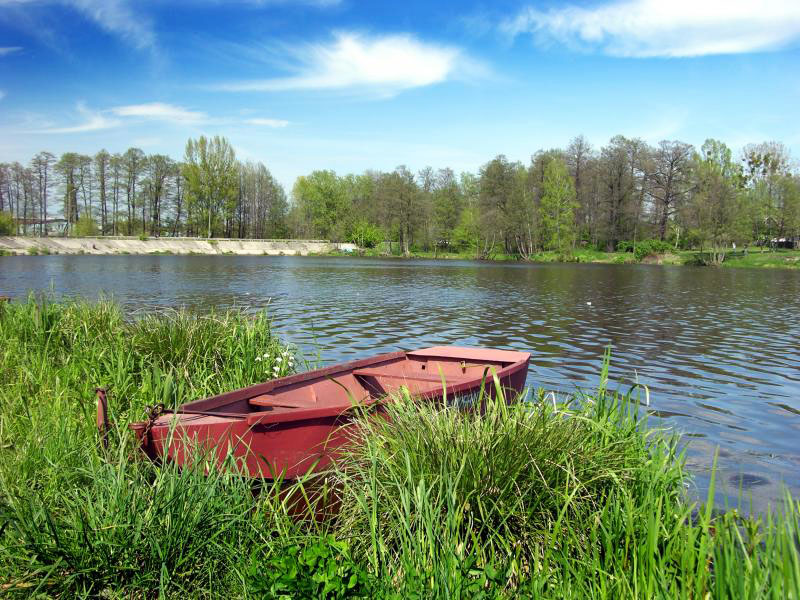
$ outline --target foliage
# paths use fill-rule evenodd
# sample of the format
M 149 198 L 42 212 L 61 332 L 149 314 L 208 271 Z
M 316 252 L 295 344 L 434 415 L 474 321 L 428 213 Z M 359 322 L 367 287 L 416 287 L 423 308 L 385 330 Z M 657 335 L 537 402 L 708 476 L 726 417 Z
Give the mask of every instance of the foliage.
M 237 183 L 237 172 L 234 150 L 226 138 L 215 136 L 209 140 L 204 135 L 196 140 L 191 139 L 187 141 L 183 169 L 187 202 L 199 212 L 199 216 L 206 226 L 206 235 L 210 238 L 215 227 L 219 227 L 222 219 L 231 212 L 236 199 Z
M 295 183 L 292 193 L 294 200 L 303 222 L 306 226 L 306 236 L 314 238 L 329 239 L 338 242 L 343 236 L 343 226 L 349 217 L 350 205 L 344 181 L 337 177 L 333 171 L 314 171 L 310 175 L 299 177 Z
M 404 166 L 385 172 L 369 170 L 356 175 L 317 170 L 295 180 L 290 204 L 282 187 L 262 164 L 238 163 L 226 138 L 189 140 L 182 165 L 163 155 L 147 155 L 136 147 L 117 155 L 101 150 L 92 157 L 67 151 L 58 161 L 48 153 L 39 153 L 28 166 L 0 163 L 0 180 L 8 183 L 0 208 L 34 221 L 48 216 L 48 196 L 63 199 L 63 215 L 72 229 L 81 213 L 98 219 L 101 233 L 273 238 L 277 237 L 347 239 L 367 225 L 382 230 L 384 241 L 398 242 L 402 254 L 469 252 L 475 258 L 493 258 L 503 254 L 527 260 L 550 250 L 567 260 L 574 260 L 575 239 L 611 253 L 621 240 L 656 239 L 669 242 L 677 249 L 695 249 L 715 254 L 720 264 L 732 244 L 770 244 L 774 239 L 800 239 L 800 173 L 786 146 L 775 141 L 747 145 L 739 158 L 721 141 L 709 139 L 698 149 L 677 140 L 665 140 L 652 147 L 641 139 L 615 136 L 596 151 L 579 135 L 564 149 L 535 150 L 528 163 L 511 161 L 502 154 L 486 162 L 477 173 L 455 173 L 452 169 L 425 167 L 415 173 Z M 22 225 L 26 234 L 39 234 L 40 225 Z
M 571 249 L 574 243 L 576 231 L 574 219 L 574 212 L 577 206 L 574 183 L 568 172 L 566 164 L 561 159 L 552 159 L 545 169 L 540 205 L 542 233 L 545 248 L 565 253 Z
M 275 549 L 268 560 L 262 562 L 255 553 L 247 574 L 250 593 L 260 597 L 279 598 L 288 600 L 299 599 L 319 600 L 353 598 L 374 598 L 374 582 L 363 566 L 356 563 L 351 556 L 348 543 L 328 535 L 317 538 L 306 538 L 300 543 Z
M 668 242 L 654 239 L 637 241 L 633 249 L 635 260 L 639 263 L 648 256 L 662 254 L 670 252 L 672 250 L 672 246 Z
M 16 235 L 16 229 L 14 220 L 11 214 L 4 212 L 0 212 L 0 235 L 7 236 Z
M 360 220 L 353 225 L 348 236 L 348 241 L 356 244 L 362 248 L 374 248 L 379 244 L 384 241 L 385 236 L 382 230 L 378 227 L 363 220 Z
M 77 237 L 89 237 L 99 235 L 99 229 L 95 221 L 89 215 L 84 215 L 79 218 L 73 230 L 73 235 Z

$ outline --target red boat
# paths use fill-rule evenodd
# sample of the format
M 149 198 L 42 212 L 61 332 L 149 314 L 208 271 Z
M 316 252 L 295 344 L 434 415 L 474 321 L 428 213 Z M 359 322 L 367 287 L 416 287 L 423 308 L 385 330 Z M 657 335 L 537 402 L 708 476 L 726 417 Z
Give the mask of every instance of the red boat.
M 291 479 L 330 466 L 338 450 L 347 440 L 347 424 L 352 420 L 355 406 L 369 406 L 406 387 L 412 395 L 435 401 L 456 396 L 463 397 L 478 393 L 483 384 L 487 393 L 494 392 L 493 373 L 497 375 L 509 399 L 520 393 L 525 385 L 530 354 L 522 352 L 449 346 L 441 346 L 412 351 L 390 353 L 286 377 L 182 405 L 178 410 L 151 413 L 149 420 L 130 425 L 146 454 L 153 459 L 168 458 L 182 464 L 189 457 L 186 449 L 199 446 L 215 453 L 220 460 L 231 452 L 252 477 Z M 104 391 L 98 390 L 98 426 L 106 426 L 106 404 Z

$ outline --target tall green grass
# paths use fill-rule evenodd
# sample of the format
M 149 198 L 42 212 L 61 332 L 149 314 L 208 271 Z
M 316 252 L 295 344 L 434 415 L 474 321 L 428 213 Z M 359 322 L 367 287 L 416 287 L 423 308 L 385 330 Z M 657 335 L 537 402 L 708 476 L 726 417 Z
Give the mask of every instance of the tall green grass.
M 685 497 L 686 473 L 676 437 L 648 428 L 633 397 L 607 391 L 604 383 L 594 395 L 557 399 L 539 392 L 530 403 L 479 398 L 483 412 L 429 405 L 402 394 L 387 405 L 388 420 L 365 415 L 358 420 L 354 441 L 336 470 L 291 484 L 254 482 L 240 475 L 235 462 L 193 461 L 190 468 L 150 464 L 137 450 L 124 425 L 141 418 L 144 405 L 162 401 L 170 405 L 252 383 L 286 372 L 285 347 L 271 335 L 266 317 L 229 313 L 201 317 L 177 311 L 127 321 L 114 303 L 53 302 L 31 298 L 22 303 L 0 304 L 0 594 L 25 597 L 509 598 L 800 598 L 800 504 L 791 497 L 769 514 L 748 518 L 735 511 L 713 511 L 710 502 L 696 506 Z M 107 450 L 102 450 L 95 428 L 93 386 L 109 385 L 115 433 Z M 318 488 L 326 487 L 340 505 L 339 517 L 322 522 L 298 517 L 297 498 L 308 498 L 312 511 Z

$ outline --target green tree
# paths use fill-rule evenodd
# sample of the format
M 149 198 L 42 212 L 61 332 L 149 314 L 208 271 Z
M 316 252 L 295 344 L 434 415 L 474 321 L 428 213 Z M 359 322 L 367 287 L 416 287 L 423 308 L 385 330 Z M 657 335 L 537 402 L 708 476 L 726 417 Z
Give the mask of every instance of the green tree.
M 55 167 L 56 171 L 61 175 L 64 188 L 63 199 L 63 213 L 68 225 L 71 226 L 78 222 L 78 173 L 80 166 L 80 157 L 76 152 L 63 153 Z
M 703 145 L 699 154 L 694 157 L 694 171 L 696 190 L 691 203 L 691 210 L 696 233 L 699 237 L 701 248 L 709 249 L 712 263 L 719 264 L 724 260 L 727 249 L 731 243 L 746 234 L 736 234 L 736 216 L 741 207 L 741 191 L 743 181 L 740 168 L 732 162 L 730 149 L 723 143 L 709 138 Z
M 574 244 L 576 231 L 575 222 L 575 211 L 578 206 L 574 183 L 569 174 L 568 167 L 561 158 L 551 159 L 545 168 L 540 205 L 540 218 L 542 230 L 542 237 L 545 247 L 563 254 L 570 252 Z
M 237 199 L 238 175 L 234 150 L 226 138 L 218 136 L 209 139 L 201 135 L 197 140 L 189 139 L 186 145 L 183 169 L 185 181 L 185 194 L 187 202 L 195 210 L 195 214 L 206 223 L 207 238 L 211 238 L 215 226 L 230 218 Z
M 348 185 L 346 179 L 338 177 L 334 171 L 325 170 L 323 171 L 314 171 L 310 175 L 298 177 L 293 188 L 292 195 L 299 222 L 296 226 L 302 229 L 298 232 L 305 237 L 329 239 L 335 241 L 340 241 L 345 237 L 347 223 L 350 215 L 350 199 L 348 195 Z

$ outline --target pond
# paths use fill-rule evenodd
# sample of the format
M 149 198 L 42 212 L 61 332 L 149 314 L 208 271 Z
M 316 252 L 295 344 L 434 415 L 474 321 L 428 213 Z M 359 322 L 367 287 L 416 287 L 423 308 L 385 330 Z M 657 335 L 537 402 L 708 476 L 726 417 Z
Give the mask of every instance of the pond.
M 757 511 L 779 501 L 783 484 L 800 496 L 800 271 L 696 268 L 641 265 L 538 265 L 460 261 L 421 261 L 339 258 L 195 256 L 0 256 L 0 295 L 23 296 L 32 290 L 92 298 L 102 293 L 112 296 L 131 312 L 181 306 L 202 310 L 239 306 L 268 309 L 278 335 L 297 346 L 305 358 L 323 365 L 386 351 L 438 344 L 482 345 L 531 351 L 530 386 L 565 391 L 596 388 L 605 347 L 612 345 L 612 382 L 626 389 L 636 380 L 651 389 L 651 425 L 674 428 L 688 443 L 688 463 L 697 476 L 693 494 L 703 496 L 714 455 L 717 451 L 721 491 L 737 496 L 740 490 Z

